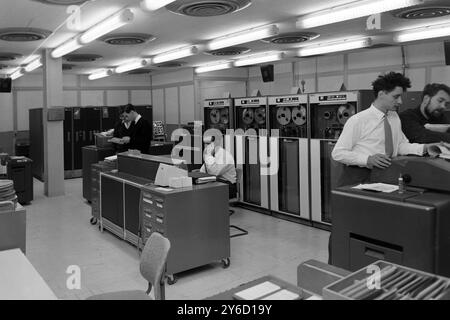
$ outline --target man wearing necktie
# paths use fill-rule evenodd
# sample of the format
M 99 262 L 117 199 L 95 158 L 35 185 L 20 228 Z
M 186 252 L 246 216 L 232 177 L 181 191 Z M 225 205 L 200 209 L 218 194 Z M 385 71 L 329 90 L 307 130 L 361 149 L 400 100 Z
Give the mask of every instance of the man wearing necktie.
M 410 80 L 399 73 L 392 72 L 380 76 L 372 83 L 375 99 L 369 108 L 354 115 L 347 121 L 339 138 L 332 152 L 332 159 L 345 165 L 342 175 L 336 186 L 350 185 L 369 182 L 371 169 L 375 167 L 382 169 L 388 168 L 391 164 L 391 159 L 399 155 L 415 155 L 422 156 L 426 154 L 431 145 L 410 143 L 403 133 L 400 119 L 397 112 L 402 102 L 402 94 L 406 89 L 411 87 Z

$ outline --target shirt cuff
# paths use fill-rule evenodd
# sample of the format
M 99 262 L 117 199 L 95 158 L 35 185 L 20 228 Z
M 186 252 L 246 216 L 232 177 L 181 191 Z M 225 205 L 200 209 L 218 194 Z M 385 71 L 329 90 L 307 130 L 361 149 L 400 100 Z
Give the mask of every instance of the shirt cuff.
M 356 158 L 357 162 L 357 165 L 363 167 L 368 167 L 368 157 L 370 156 L 362 154 L 364 155 L 358 155 L 357 160 Z

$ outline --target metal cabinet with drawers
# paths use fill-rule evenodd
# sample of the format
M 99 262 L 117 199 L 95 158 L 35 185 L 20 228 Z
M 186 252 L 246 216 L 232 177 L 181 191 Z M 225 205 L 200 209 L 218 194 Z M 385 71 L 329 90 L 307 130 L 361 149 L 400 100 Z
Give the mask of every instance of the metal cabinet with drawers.
M 141 236 L 143 245 L 153 232 L 161 233 L 171 241 L 171 247 L 167 262 L 167 272 L 170 284 L 175 282 L 175 274 L 217 261 L 222 261 L 224 267 L 229 267 L 230 247 L 228 201 L 228 186 L 221 183 L 211 183 L 204 185 L 197 185 L 192 187 L 179 189 L 165 189 L 152 185 L 144 186 L 142 190 L 140 210 L 141 210 Z

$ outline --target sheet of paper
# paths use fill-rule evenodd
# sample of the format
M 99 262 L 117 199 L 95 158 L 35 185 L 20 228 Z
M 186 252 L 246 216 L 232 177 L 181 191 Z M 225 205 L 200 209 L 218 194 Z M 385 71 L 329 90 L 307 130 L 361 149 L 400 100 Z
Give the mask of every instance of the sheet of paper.
M 373 183 L 371 184 L 361 184 L 352 188 L 355 188 L 353 189 L 369 190 L 387 193 L 390 193 L 398 190 L 400 188 L 396 185 L 387 184 L 381 183 Z
M 312 296 L 304 300 L 323 300 L 323 298 L 315 295 L 312 295 Z
M 173 191 L 175 189 L 161 187 L 157 187 L 159 188 L 154 189 L 158 191 L 169 192 Z
M 115 156 L 106 157 L 105 160 L 112 161 L 117 160 L 117 155 L 113 155 Z
M 277 285 L 269 281 L 265 282 L 255 286 L 239 292 L 234 295 L 238 297 L 245 300 L 255 300 L 261 297 L 276 291 L 280 289 L 281 288 Z
M 300 297 L 297 293 L 289 291 L 285 289 L 283 289 L 263 298 L 262 300 L 294 300 L 299 298 Z

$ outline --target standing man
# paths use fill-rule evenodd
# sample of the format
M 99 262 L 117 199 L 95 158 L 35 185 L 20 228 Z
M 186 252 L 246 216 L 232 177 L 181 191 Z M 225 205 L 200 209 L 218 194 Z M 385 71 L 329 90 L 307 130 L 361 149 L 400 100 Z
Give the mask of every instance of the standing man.
M 398 155 L 415 155 L 422 156 L 426 154 L 429 146 L 424 144 L 410 143 L 403 133 L 401 127 L 401 122 L 397 112 L 402 102 L 401 96 L 406 89 L 410 87 L 410 80 L 399 73 L 391 72 L 385 75 L 381 75 L 372 83 L 375 99 L 369 108 L 354 115 L 347 121 L 341 134 L 332 152 L 333 159 L 344 164 L 345 168 L 342 176 L 337 185 L 341 186 L 365 182 L 370 178 L 370 170 L 374 167 L 383 169 L 390 166 L 392 158 Z
M 142 154 L 147 154 L 149 150 L 151 142 L 152 131 L 152 127 L 147 120 L 143 119 L 141 115 L 137 113 L 133 105 L 129 104 L 125 106 L 124 115 L 124 121 L 131 121 L 131 133 L 129 137 L 123 137 L 124 143 L 129 143 L 129 150 L 139 150 Z
M 411 142 L 422 143 L 430 143 L 443 141 L 446 142 L 450 142 L 450 128 L 443 132 L 438 132 L 430 130 L 425 127 L 426 124 L 450 124 L 450 116 L 445 114 L 445 111 L 448 110 L 448 105 L 450 102 L 450 88 L 444 84 L 432 83 L 434 84 L 427 84 L 423 91 L 423 99 L 421 105 L 414 109 L 408 109 L 399 114 L 402 125 L 402 129 L 406 136 Z
M 116 153 L 126 152 L 129 148 L 129 143 L 124 144 L 123 137 L 130 137 L 131 135 L 131 121 L 127 121 L 126 122 L 124 113 L 125 111 L 125 106 L 121 106 L 119 109 L 119 120 L 114 127 L 113 136 L 113 137 L 117 139 L 112 139 L 111 142 L 113 142 L 115 147 Z
M 342 175 L 338 181 L 337 186 L 349 185 L 368 182 L 370 178 L 371 169 L 375 167 L 383 169 L 390 167 L 392 157 L 399 155 L 406 155 L 410 154 L 421 156 L 425 155 L 429 149 L 429 145 L 410 143 L 401 130 L 401 123 L 397 112 L 402 102 L 401 96 L 406 89 L 410 87 L 410 80 L 399 73 L 392 72 L 380 76 L 372 83 L 375 99 L 369 108 L 354 115 L 347 121 L 341 134 L 332 152 L 332 158 L 345 165 Z M 329 263 L 332 263 L 331 240 L 332 236 L 330 233 L 329 250 Z

